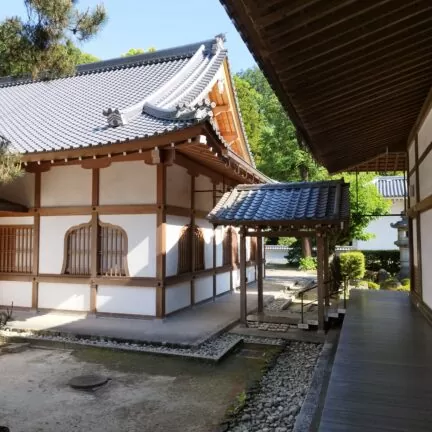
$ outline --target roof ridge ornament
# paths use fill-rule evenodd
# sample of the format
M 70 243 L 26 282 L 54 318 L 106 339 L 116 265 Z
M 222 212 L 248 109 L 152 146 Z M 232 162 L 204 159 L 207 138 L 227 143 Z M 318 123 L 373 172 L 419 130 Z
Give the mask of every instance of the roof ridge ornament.
M 224 49 L 224 42 L 226 42 L 226 37 L 224 33 L 219 33 L 221 34 L 216 35 L 214 39 L 214 43 L 212 45 L 211 51 L 212 55 L 216 55 L 221 49 Z
M 109 126 L 114 127 L 122 126 L 127 124 L 128 122 L 126 117 L 122 115 L 121 111 L 118 109 L 112 109 L 110 108 L 106 110 L 103 110 L 103 115 L 108 118 L 107 119 Z

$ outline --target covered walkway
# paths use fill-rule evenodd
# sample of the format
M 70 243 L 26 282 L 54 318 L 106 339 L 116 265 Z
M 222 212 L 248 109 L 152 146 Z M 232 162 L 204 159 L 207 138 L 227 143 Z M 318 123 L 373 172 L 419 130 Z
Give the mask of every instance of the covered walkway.
M 351 291 L 349 305 L 341 333 L 320 423 L 319 432 L 367 432 L 381 431 L 404 432 L 423 432 L 432 431 L 432 327 L 411 303 L 409 296 L 401 292 L 358 290 Z

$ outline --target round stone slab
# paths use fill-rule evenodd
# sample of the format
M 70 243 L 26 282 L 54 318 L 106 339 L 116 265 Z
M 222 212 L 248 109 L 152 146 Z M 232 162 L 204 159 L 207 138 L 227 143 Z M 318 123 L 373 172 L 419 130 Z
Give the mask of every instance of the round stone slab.
M 70 380 L 68 384 L 73 388 L 78 389 L 91 389 L 106 384 L 109 378 L 99 375 L 84 375 L 75 377 Z

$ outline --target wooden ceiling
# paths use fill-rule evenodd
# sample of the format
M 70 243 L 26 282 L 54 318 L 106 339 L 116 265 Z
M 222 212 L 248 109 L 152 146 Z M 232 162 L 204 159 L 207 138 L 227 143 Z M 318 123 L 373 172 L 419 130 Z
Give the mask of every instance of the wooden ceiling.
M 380 165 L 391 171 L 406 167 L 405 151 L 409 134 L 427 97 L 432 81 L 432 0 L 426 0 L 221 0 L 227 11 L 296 126 L 300 135 L 317 160 L 333 172 L 355 167 L 369 169 L 380 155 Z M 398 163 L 391 167 L 391 161 Z

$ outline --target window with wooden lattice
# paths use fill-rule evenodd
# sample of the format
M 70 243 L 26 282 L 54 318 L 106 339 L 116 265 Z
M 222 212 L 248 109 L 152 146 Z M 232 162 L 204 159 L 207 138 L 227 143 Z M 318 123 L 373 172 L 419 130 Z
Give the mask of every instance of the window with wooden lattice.
M 198 226 L 186 225 L 182 229 L 178 244 L 178 274 L 187 273 L 194 271 L 203 270 L 205 269 L 204 252 L 205 246 L 204 237 L 202 231 Z
M 127 237 L 125 231 L 121 228 L 114 225 L 98 222 L 97 229 L 97 264 L 96 274 L 102 276 L 128 276 L 127 257 Z M 92 239 L 92 227 L 91 222 L 88 223 L 73 227 L 66 233 L 65 240 L 65 251 L 64 258 L 63 273 L 77 275 L 91 275 Z
M 33 226 L 23 225 L 9 225 L 7 226 L 0 226 L 0 273 L 31 273 L 33 264 Z
M 254 261 L 254 263 L 257 259 L 257 238 L 255 237 L 251 237 L 250 240 L 250 261 Z
M 239 264 L 239 261 L 238 233 L 234 228 L 230 227 L 225 230 L 223 241 L 223 265 Z

